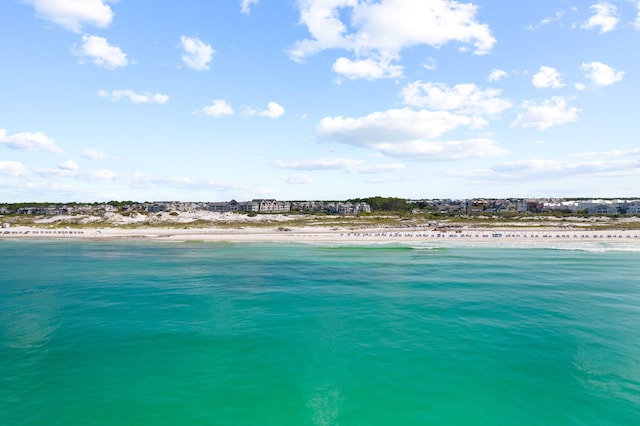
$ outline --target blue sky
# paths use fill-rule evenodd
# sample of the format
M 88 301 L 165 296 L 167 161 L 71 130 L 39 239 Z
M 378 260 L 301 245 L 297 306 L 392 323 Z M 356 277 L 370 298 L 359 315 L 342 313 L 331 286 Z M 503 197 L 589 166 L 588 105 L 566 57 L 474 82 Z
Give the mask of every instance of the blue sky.
M 527 197 L 640 197 L 640 121 L 636 112 L 640 90 L 640 0 L 581 1 L 541 0 L 535 2 L 426 0 L 227 0 L 223 1 L 79 0 L 4 0 L 0 4 L 0 202 L 53 201 L 164 200 L 217 201 L 259 198 L 296 199 L 343 199 L 378 195 L 416 198 Z

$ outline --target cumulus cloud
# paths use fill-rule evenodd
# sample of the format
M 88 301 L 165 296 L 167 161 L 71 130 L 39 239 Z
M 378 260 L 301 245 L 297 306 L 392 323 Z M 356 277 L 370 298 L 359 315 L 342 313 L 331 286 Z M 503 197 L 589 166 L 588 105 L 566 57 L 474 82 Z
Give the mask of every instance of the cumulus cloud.
M 201 109 L 201 112 L 208 116 L 217 117 L 228 115 L 232 115 L 234 112 L 233 108 L 225 100 L 219 99 L 215 99 L 210 103 L 212 104 Z
M 397 142 L 405 140 L 431 138 L 439 137 L 444 133 L 462 126 L 475 126 L 478 122 L 471 117 L 464 115 L 455 114 L 445 111 L 438 111 L 434 112 L 426 110 L 415 111 L 408 108 L 394 109 L 381 112 L 375 112 L 363 117 L 356 118 L 334 117 L 326 117 L 322 119 L 316 129 L 319 135 L 323 138 L 358 146 L 369 146 L 376 143 L 389 142 Z
M 209 45 L 198 38 L 193 37 L 181 36 L 181 46 L 183 50 L 181 58 L 182 60 L 188 67 L 199 71 L 208 70 L 215 50 Z
M 586 78 L 592 82 L 595 86 L 607 86 L 619 81 L 622 80 L 625 73 L 622 71 L 617 71 L 613 68 L 601 62 L 590 62 L 588 63 L 583 63 L 581 68 L 585 73 Z
M 297 3 L 300 11 L 300 22 L 308 28 L 311 38 L 297 41 L 289 52 L 291 58 L 298 61 L 327 49 L 342 49 L 353 52 L 358 58 L 349 62 L 344 59 L 337 63 L 337 68 L 349 71 L 347 74 L 354 78 L 361 74 L 366 78 L 372 79 L 376 75 L 387 76 L 390 72 L 398 73 L 397 65 L 390 65 L 391 61 L 397 59 L 403 49 L 419 45 L 429 45 L 437 48 L 451 42 L 474 45 L 476 54 L 485 54 L 491 50 L 496 41 L 487 25 L 478 23 L 476 19 L 478 7 L 470 3 L 463 3 L 453 0 L 383 0 L 376 2 L 361 0 L 302 0 Z M 375 59 L 378 64 L 377 70 L 366 72 L 376 65 L 367 59 Z M 386 67 L 379 67 L 383 60 L 387 60 Z M 353 71 L 357 67 L 366 69 L 363 71 Z M 387 73 L 380 73 L 380 68 L 386 69 Z
M 280 105 L 275 102 L 269 102 L 266 110 L 260 111 L 259 110 L 258 115 L 273 119 L 277 118 L 281 116 L 285 113 L 285 109 Z
M 594 11 L 595 14 L 588 19 L 581 27 L 586 30 L 599 29 L 600 34 L 602 34 L 613 30 L 618 25 L 619 19 L 616 6 L 609 3 L 599 3 L 591 6 L 590 9 Z
M 574 107 L 570 107 L 564 97 L 558 96 L 545 100 L 540 103 L 536 103 L 532 101 L 526 101 L 521 105 L 525 111 L 519 114 L 516 119 L 511 125 L 512 128 L 534 128 L 540 130 L 544 130 L 550 127 L 576 121 L 578 116 L 579 109 Z
M 496 115 L 512 106 L 510 101 L 499 97 L 503 91 L 496 89 L 482 89 L 473 84 L 459 84 L 450 88 L 446 84 L 417 81 L 408 84 L 402 90 L 401 95 L 405 104 L 410 106 L 440 110 L 454 111 L 465 114 L 484 115 Z
M 45 151 L 57 154 L 63 152 L 62 148 L 56 145 L 55 140 L 47 136 L 42 132 L 29 133 L 27 132 L 18 133 L 13 135 L 8 135 L 6 129 L 0 129 L 0 144 L 8 146 L 9 148 L 28 151 Z
M 371 58 L 360 60 L 351 60 L 344 57 L 340 57 L 333 63 L 333 71 L 351 80 L 356 79 L 363 79 L 372 80 L 384 78 L 398 78 L 403 76 L 403 67 L 398 65 L 392 65 L 389 60 L 385 60 L 379 61 Z
M 507 72 L 503 70 L 499 69 L 493 69 L 489 75 L 487 79 L 491 82 L 495 82 L 500 80 L 508 76 Z
M 490 156 L 505 152 L 489 139 L 479 138 L 457 141 L 448 141 L 434 140 L 447 132 L 461 127 L 480 128 L 486 126 L 487 122 L 479 118 L 443 111 L 415 110 L 404 108 L 372 113 L 366 116 L 357 118 L 327 117 L 321 120 L 316 129 L 319 136 L 323 139 L 346 144 L 374 149 L 384 155 L 423 160 L 442 160 Z
M 564 86 L 561 80 L 561 76 L 559 72 L 553 67 L 541 66 L 538 73 L 533 76 L 532 81 L 533 85 L 537 88 L 559 88 Z
M 638 30 L 640 30 L 640 1 L 636 1 L 636 7 L 638 10 L 636 17 L 636 18 L 634 21 L 634 28 Z
M 128 62 L 127 55 L 117 46 L 110 45 L 106 39 L 102 37 L 90 35 L 84 35 L 82 38 L 82 44 L 79 48 L 74 49 L 73 53 L 78 56 L 85 56 L 91 58 L 93 63 L 99 66 L 111 69 L 128 66 Z
M 111 24 L 113 17 L 113 12 L 105 0 L 25 0 L 33 6 L 36 12 L 40 17 L 63 27 L 74 32 L 80 32 L 85 25 L 90 25 L 101 28 L 107 27 Z
M 170 100 L 168 95 L 157 93 L 153 94 L 148 92 L 141 93 L 137 93 L 132 90 L 127 89 L 123 90 L 118 90 L 108 91 L 102 90 L 98 91 L 98 96 L 108 98 L 114 101 L 118 101 L 124 98 L 128 98 L 130 102 L 135 104 L 142 103 L 149 103 L 164 104 Z
M 244 14 L 249 14 L 252 6 L 258 3 L 259 0 L 241 0 L 241 12 Z
M 17 177 L 24 176 L 28 174 L 27 170 L 23 164 L 19 162 L 15 161 L 0 161 L 0 175 L 11 177 Z
M 285 114 L 285 108 L 275 102 L 268 102 L 267 109 L 263 110 L 257 110 L 253 108 L 249 107 L 245 107 L 243 113 L 247 116 L 253 116 L 257 115 L 273 119 L 278 118 Z
M 334 158 L 321 158 L 317 159 L 302 161 L 274 161 L 274 166 L 284 169 L 311 171 L 326 170 L 342 170 L 349 173 L 360 174 L 375 174 L 392 172 L 403 169 L 404 165 L 399 163 L 393 164 L 369 165 L 363 160 L 356 159 Z

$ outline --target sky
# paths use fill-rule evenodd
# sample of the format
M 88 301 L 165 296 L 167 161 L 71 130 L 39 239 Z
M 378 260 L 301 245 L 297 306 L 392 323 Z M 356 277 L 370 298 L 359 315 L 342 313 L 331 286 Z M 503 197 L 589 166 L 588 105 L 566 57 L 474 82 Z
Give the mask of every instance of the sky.
M 241 201 L 259 198 L 286 200 L 342 200 L 359 197 L 388 196 L 416 199 L 493 197 L 640 197 L 640 119 L 637 106 L 640 95 L 640 0 L 581 1 L 429 0 L 1 0 L 0 5 L 0 202 L 95 202 L 117 200 Z

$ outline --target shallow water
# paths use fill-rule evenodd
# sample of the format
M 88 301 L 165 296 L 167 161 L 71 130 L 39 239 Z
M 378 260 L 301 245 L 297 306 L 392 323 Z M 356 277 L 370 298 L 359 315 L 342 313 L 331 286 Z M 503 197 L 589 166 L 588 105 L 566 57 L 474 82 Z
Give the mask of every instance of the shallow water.
M 618 251 L 615 246 L 579 250 L 539 248 L 399 246 L 345 246 L 205 243 L 0 241 L 0 423 L 13 425 L 126 424 L 312 425 L 463 424 L 635 424 L 640 417 L 640 258 L 638 252 Z

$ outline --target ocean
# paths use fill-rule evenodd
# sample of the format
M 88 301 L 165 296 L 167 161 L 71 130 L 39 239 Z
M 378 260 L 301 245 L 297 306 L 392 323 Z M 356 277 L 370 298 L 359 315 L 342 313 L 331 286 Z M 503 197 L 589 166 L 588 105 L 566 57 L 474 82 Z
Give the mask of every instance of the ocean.
M 618 245 L 593 244 L 558 247 L 514 247 L 447 245 L 338 245 L 128 241 L 0 241 L 0 425 L 632 425 L 640 423 L 640 253 Z

